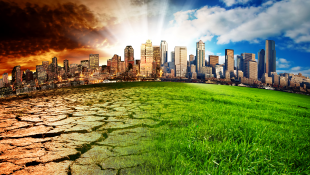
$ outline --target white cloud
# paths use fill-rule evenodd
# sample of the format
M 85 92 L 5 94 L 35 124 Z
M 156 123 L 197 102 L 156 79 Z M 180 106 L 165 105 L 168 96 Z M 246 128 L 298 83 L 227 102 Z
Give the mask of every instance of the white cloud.
M 297 66 L 290 69 L 293 71 L 297 71 L 301 70 L 301 67 L 299 66 Z
M 277 69 L 284 69 L 292 67 L 291 66 L 291 62 L 286 60 L 287 59 L 281 58 L 278 59 L 277 57 L 276 64 Z
M 282 1 L 267 1 L 262 6 L 238 7 L 231 9 L 227 9 L 216 6 L 212 7 L 206 6 L 199 9 L 175 13 L 175 23 L 166 32 L 182 39 L 186 39 L 187 41 L 191 38 L 196 40 L 202 38 L 208 41 L 214 36 L 217 36 L 217 44 L 226 44 L 232 42 L 247 41 L 254 43 L 264 40 L 270 37 L 276 37 L 283 36 L 291 38 L 296 43 L 304 43 L 310 41 L 310 1 L 300 0 L 284 0 Z M 245 1 L 235 0 L 225 0 L 224 2 L 229 5 L 246 2 Z M 189 16 L 194 16 L 194 18 L 189 19 Z M 310 50 L 309 47 L 302 50 Z
M 252 0 L 220 0 L 226 4 L 226 6 L 231 6 L 235 4 L 245 4 L 249 2 L 250 1 Z

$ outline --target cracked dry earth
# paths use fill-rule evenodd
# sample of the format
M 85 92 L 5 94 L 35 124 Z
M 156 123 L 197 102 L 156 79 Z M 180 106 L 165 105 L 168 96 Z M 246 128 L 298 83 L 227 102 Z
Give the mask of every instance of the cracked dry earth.
M 159 122 L 158 120 L 145 117 L 143 111 L 149 108 L 140 102 L 141 94 L 138 89 L 107 89 L 100 87 L 83 89 L 76 88 L 70 89 L 61 89 L 43 92 L 39 92 L 31 97 L 2 101 L 0 108 L 0 174 L 73 174 L 106 174 L 110 175 L 139 174 L 146 160 L 145 157 L 149 154 L 150 148 L 145 146 L 152 142 L 152 134 L 155 127 Z

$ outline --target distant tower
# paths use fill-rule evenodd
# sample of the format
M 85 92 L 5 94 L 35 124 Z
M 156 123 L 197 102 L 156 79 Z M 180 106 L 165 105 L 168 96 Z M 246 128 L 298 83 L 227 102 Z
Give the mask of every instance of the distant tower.
M 265 60 L 264 72 L 268 74 L 269 76 L 270 72 L 276 72 L 276 54 L 275 45 L 275 41 L 271 40 L 266 40 L 265 49 L 265 58 L 264 62 Z
M 230 49 L 225 49 L 225 71 L 230 71 L 228 72 L 234 71 L 234 50 Z
M 202 43 L 204 42 L 200 40 L 200 41 L 196 43 L 196 65 L 197 73 L 200 73 L 200 71 L 203 66 L 205 66 L 205 43 Z
M 258 77 L 259 79 L 262 78 L 262 77 L 264 73 L 265 57 L 265 51 L 264 49 L 260 49 L 258 53 Z
M 153 63 L 154 61 L 153 66 L 153 75 L 156 75 L 156 77 L 159 77 L 160 75 L 161 58 L 160 46 L 153 46 Z
M 171 54 L 171 62 L 175 62 L 175 51 L 172 51 Z
M 176 77 L 185 77 L 187 72 L 187 48 L 184 46 L 176 46 L 175 49 L 175 63 L 176 73 Z
M 209 55 L 209 66 L 213 67 L 214 69 L 215 67 L 215 65 L 219 63 L 219 56 L 213 55 Z
M 141 54 L 140 71 L 140 75 L 144 77 L 151 77 L 152 72 L 153 60 L 153 51 L 152 42 L 149 40 L 147 40 L 146 43 L 141 45 Z
M 168 60 L 168 54 L 167 56 L 168 50 L 168 43 L 164 40 L 162 40 L 160 44 L 160 51 L 161 61 L 161 65 L 165 64 Z
M 90 64 L 89 68 L 92 70 L 98 70 L 99 68 L 99 54 L 90 54 L 89 57 L 89 66 Z
M 69 60 L 64 60 L 64 64 L 63 62 L 65 72 L 68 73 L 69 73 L 70 69 L 69 68 Z
M 252 60 L 248 61 L 248 71 L 247 69 L 248 74 L 248 78 L 252 79 L 257 80 L 257 62 Z

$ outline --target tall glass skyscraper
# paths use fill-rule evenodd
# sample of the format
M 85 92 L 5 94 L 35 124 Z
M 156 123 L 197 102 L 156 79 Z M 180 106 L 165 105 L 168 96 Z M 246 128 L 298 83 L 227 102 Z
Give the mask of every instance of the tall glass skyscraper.
M 260 49 L 258 53 L 258 77 L 259 79 L 262 78 L 262 77 L 264 73 L 265 57 L 265 51 L 264 49 Z
M 185 77 L 187 72 L 187 48 L 184 46 L 176 46 L 175 49 L 175 59 L 176 77 Z
M 205 66 L 205 43 L 202 43 L 204 42 L 200 40 L 200 41 L 196 43 L 196 57 L 195 62 L 196 60 L 196 65 L 197 73 L 200 73 L 201 68 L 204 66 Z
M 266 40 L 265 49 L 265 60 L 264 58 L 265 64 L 264 69 L 264 73 L 268 73 L 269 76 L 270 72 L 276 72 L 276 54 L 275 45 L 275 41 L 271 40 Z
M 168 53 L 167 55 L 168 51 L 168 43 L 164 40 L 162 40 L 160 44 L 160 51 L 161 61 L 161 65 L 165 64 L 168 60 Z
M 141 54 L 140 71 L 140 75 L 144 77 L 151 77 L 152 73 L 153 57 L 153 51 L 152 42 L 149 40 L 148 39 L 146 43 L 141 45 Z

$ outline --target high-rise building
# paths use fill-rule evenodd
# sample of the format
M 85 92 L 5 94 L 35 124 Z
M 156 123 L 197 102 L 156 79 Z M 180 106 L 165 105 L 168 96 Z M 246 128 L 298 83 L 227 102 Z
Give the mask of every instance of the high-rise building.
M 168 62 L 168 43 L 164 40 L 162 40 L 160 44 L 160 53 L 161 61 L 161 65 L 166 64 L 164 63 Z
M 25 78 L 26 82 L 32 81 L 33 79 L 33 72 L 27 69 L 25 73 Z
M 270 74 L 270 72 L 276 72 L 276 54 L 275 45 L 275 41 L 271 40 L 266 40 L 265 49 L 265 55 L 264 64 L 265 62 L 264 69 L 264 73 Z
M 124 51 L 124 56 L 126 68 L 128 70 L 134 69 L 133 68 L 135 64 L 134 59 L 134 50 L 132 46 L 126 46 L 125 50 Z
M 3 79 L 0 79 L 0 88 L 4 87 Z
M 175 52 L 173 50 L 171 53 L 171 62 L 175 62 Z
M 252 79 L 257 80 L 257 62 L 255 61 L 249 60 L 251 61 L 247 61 L 248 65 L 248 71 L 247 69 L 248 74 L 248 78 Z
M 69 73 L 70 69 L 69 68 L 69 60 L 64 60 L 64 64 L 63 62 L 65 72 L 68 73 Z
M 242 53 L 241 55 L 243 58 L 243 67 L 244 77 L 249 78 L 251 77 L 249 77 L 249 73 L 248 69 L 249 71 L 249 65 L 248 67 L 249 63 L 247 62 L 251 61 L 255 61 L 255 54 L 249 53 Z
M 81 60 L 81 63 L 82 67 L 87 67 L 85 68 L 89 69 L 89 60 Z
M 42 66 L 44 65 L 37 65 L 36 68 L 37 79 L 39 84 L 41 84 L 45 82 L 47 78 L 47 70 Z
M 230 49 L 225 49 L 225 71 L 230 71 L 228 72 L 234 71 L 234 50 Z
M 89 57 L 89 67 L 92 71 L 100 69 L 99 68 L 99 54 L 90 54 Z
M 22 79 L 21 78 L 21 72 L 20 65 L 16 66 L 15 66 L 12 71 L 12 84 L 16 83 L 17 85 L 21 84 Z
M 200 40 L 200 41 L 196 43 L 196 65 L 197 73 L 200 73 L 200 69 L 204 66 L 205 66 L 205 43 L 202 43 L 204 42 Z
M 214 69 L 215 67 L 215 65 L 219 63 L 219 56 L 213 55 L 209 55 L 209 66 L 213 67 Z
M 151 77 L 153 68 L 152 69 L 153 63 L 153 51 L 152 42 L 149 40 L 147 40 L 146 43 L 141 45 L 141 54 L 140 71 L 140 76 L 147 77 Z
M 264 73 L 265 57 L 265 51 L 264 49 L 260 49 L 258 53 L 258 77 L 259 79 L 262 78 L 262 77 Z
M 243 56 L 237 55 L 237 71 L 243 71 L 241 72 L 245 71 L 243 69 L 244 63 Z
M 8 75 L 8 73 L 4 73 L 2 76 L 3 81 L 4 85 L 4 86 L 9 84 Z
M 160 77 L 160 71 L 161 61 L 161 57 L 160 46 L 153 46 L 153 61 L 155 62 L 153 66 L 153 75 L 156 75 L 156 77 Z
M 195 60 L 195 56 L 192 54 L 190 54 L 189 57 L 189 61 L 191 62 Z
M 58 66 L 57 57 L 53 57 L 52 60 L 52 62 L 54 66 L 53 70 L 55 71 L 53 72 L 57 74 L 58 72 Z
M 186 77 L 187 69 L 187 48 L 184 46 L 176 46 L 175 49 L 175 61 L 176 73 L 176 77 Z

